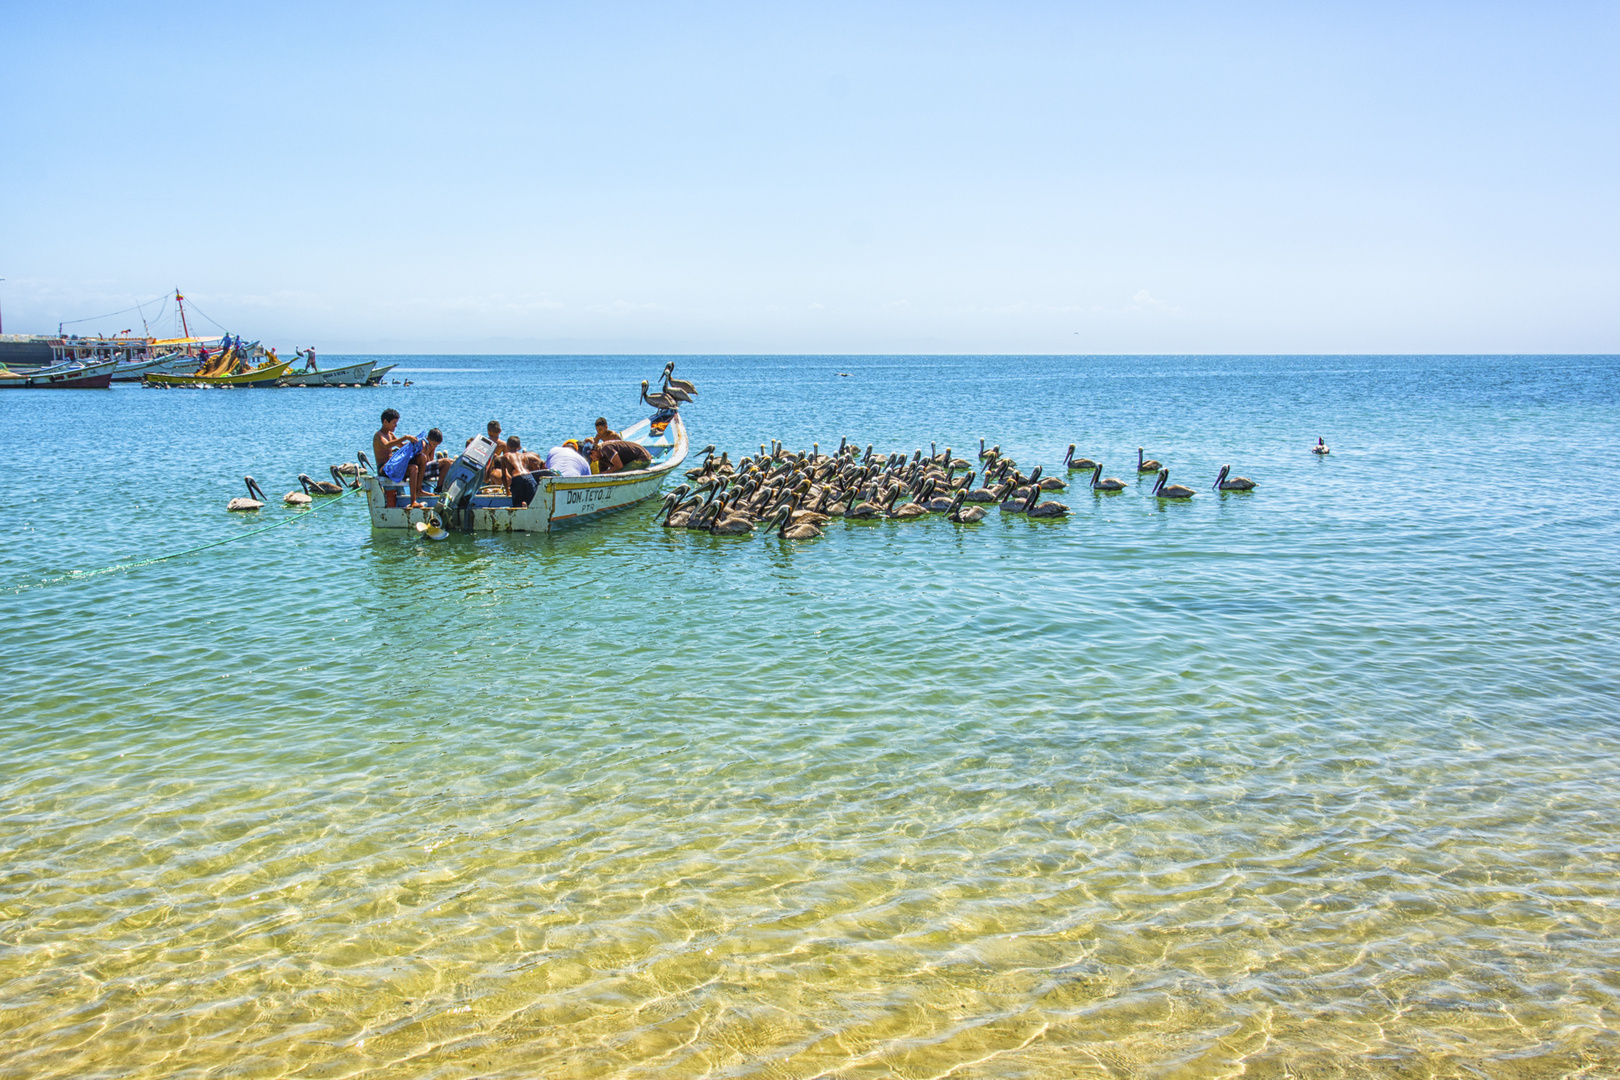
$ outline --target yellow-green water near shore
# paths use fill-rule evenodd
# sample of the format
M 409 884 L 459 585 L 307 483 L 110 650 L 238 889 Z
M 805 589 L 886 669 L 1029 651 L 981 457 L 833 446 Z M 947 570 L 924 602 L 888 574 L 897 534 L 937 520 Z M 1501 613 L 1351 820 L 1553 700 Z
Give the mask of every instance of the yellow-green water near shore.
M 720 539 L 658 529 L 649 509 L 551 537 L 420 538 L 371 532 L 355 502 L 187 559 L 18 591 L 18 585 L 262 527 L 291 513 L 274 504 L 250 522 L 222 512 L 250 471 L 277 497 L 298 473 L 353 457 L 385 404 L 461 439 L 495 415 L 531 444 L 566 435 L 556 417 L 628 419 L 635 387 L 661 360 L 415 358 L 414 387 L 367 391 L 41 393 L 7 399 L 4 590 L 0 597 L 0 1076 L 842 1077 L 1607 1076 L 1620 1072 L 1620 809 L 1616 809 L 1620 539 L 1614 503 L 1620 364 L 1609 358 L 685 358 L 679 366 L 701 389 L 686 417 L 696 439 L 743 453 L 766 437 L 976 450 L 979 435 L 1054 473 L 1069 441 L 1132 483 L 1109 499 L 1071 485 L 1067 520 L 835 524 L 822 540 Z M 1148 499 L 1131 466 L 1139 444 L 1202 492 L 1185 506 Z M 1206 490 L 1227 461 L 1261 485 L 1246 497 Z

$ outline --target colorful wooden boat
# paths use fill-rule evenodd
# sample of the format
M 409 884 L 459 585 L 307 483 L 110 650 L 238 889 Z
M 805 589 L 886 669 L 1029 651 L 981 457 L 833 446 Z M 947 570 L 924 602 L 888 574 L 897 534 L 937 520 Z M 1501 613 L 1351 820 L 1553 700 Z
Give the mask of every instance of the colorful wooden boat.
M 413 529 L 418 522 L 437 523 L 454 532 L 543 532 L 592 519 L 636 504 L 657 493 L 668 476 L 684 461 L 688 451 L 687 437 L 678 412 L 664 409 L 625 430 L 623 437 L 647 448 L 653 459 L 647 468 L 584 477 L 536 476 L 538 489 L 529 506 L 515 507 L 509 494 L 484 494 L 481 489 L 495 445 L 485 436 L 477 436 L 447 472 L 451 479 L 446 494 L 427 496 L 428 509 L 409 509 L 409 487 L 376 475 L 362 478 L 374 529 Z M 397 506 L 387 506 L 388 491 L 394 492 Z
M 243 372 L 225 375 L 175 374 L 171 375 L 155 373 L 146 375 L 143 381 L 145 385 L 164 387 L 225 387 L 234 388 L 275 386 L 291 365 L 291 361 L 277 360 Z

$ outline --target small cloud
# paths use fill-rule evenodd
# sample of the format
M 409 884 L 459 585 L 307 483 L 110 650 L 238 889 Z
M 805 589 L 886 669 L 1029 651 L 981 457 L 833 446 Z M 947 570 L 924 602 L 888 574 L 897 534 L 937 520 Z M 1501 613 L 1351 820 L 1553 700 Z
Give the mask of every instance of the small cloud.
M 884 305 L 884 310 L 907 310 L 911 308 L 909 300 L 902 299 L 890 302 Z
M 814 302 L 809 305 L 809 310 L 824 310 L 824 305 L 818 302 Z

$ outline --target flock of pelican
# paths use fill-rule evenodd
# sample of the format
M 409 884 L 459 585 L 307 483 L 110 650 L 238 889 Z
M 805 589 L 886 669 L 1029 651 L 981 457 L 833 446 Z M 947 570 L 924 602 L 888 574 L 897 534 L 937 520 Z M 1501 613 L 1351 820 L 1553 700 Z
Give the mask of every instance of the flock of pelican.
M 319 495 L 339 495 L 348 487 L 355 486 L 356 482 L 344 483 L 343 476 L 360 476 L 361 468 L 353 463 L 331 466 L 332 481 L 318 481 L 301 472 L 297 477 L 301 490 L 289 491 L 283 497 L 283 504 L 294 507 L 308 507 L 313 501 L 313 497 Z M 245 476 L 244 480 L 248 493 L 247 497 L 232 498 L 227 505 L 227 510 L 235 512 L 260 510 L 269 500 L 253 476 Z
M 704 461 L 685 473 L 687 481 L 665 495 L 657 520 L 663 527 L 703 531 L 715 535 L 742 536 L 766 527 L 786 539 L 818 538 L 830 519 L 915 521 L 935 514 L 960 524 L 982 521 L 991 508 L 1032 518 L 1057 518 L 1069 514 L 1068 505 L 1042 497 L 1068 488 L 1068 482 L 1034 467 L 1027 475 L 998 447 L 981 444 L 976 463 L 954 455 L 951 449 L 880 454 L 869 444 L 863 450 L 844 439 L 833 454 L 821 453 L 818 442 L 808 451 L 790 452 L 780 441 L 760 446 L 758 454 L 732 462 L 728 452 L 716 457 L 713 446 L 703 449 Z M 1066 473 L 1091 472 L 1086 487 L 1100 496 L 1125 491 L 1126 481 L 1102 475 L 1103 465 L 1088 457 L 1075 457 L 1076 446 L 1071 443 L 1062 463 Z M 1137 477 L 1155 476 L 1151 498 L 1186 501 L 1198 494 L 1190 487 L 1169 483 L 1169 468 L 1138 451 Z M 1248 493 L 1257 486 L 1251 478 L 1232 475 L 1229 465 L 1222 467 L 1211 490 Z M 1320 438 L 1314 453 L 1329 452 Z

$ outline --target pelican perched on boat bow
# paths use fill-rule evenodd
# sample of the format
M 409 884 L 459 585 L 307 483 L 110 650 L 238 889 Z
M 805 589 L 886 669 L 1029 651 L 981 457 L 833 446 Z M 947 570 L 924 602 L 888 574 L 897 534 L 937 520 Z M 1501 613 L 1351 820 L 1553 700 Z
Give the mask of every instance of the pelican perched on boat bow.
M 667 409 L 672 410 L 678 407 L 679 402 L 665 394 L 661 393 L 649 394 L 650 381 L 643 380 L 641 384 L 641 391 L 640 400 L 659 410 Z

